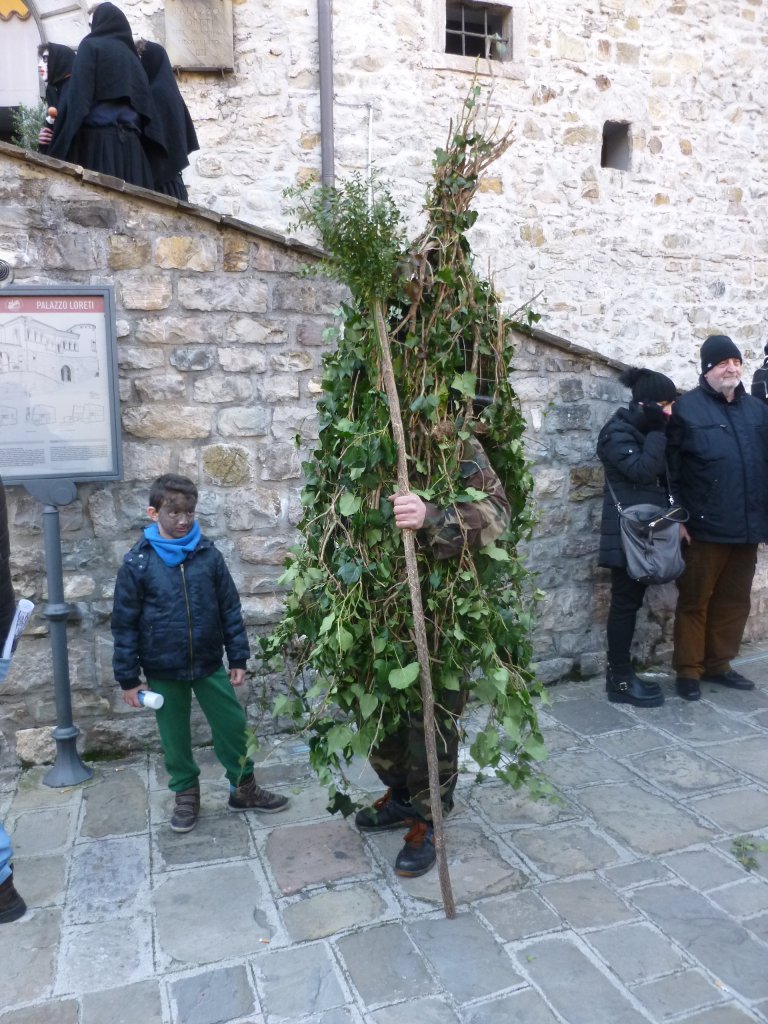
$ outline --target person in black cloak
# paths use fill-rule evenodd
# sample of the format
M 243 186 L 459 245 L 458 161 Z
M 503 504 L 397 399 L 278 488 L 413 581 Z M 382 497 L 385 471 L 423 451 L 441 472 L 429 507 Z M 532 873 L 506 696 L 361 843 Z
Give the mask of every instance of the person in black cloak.
M 44 100 L 47 106 L 55 108 L 57 112 L 61 108 L 70 83 L 72 69 L 76 55 L 74 50 L 67 46 L 55 43 L 43 43 L 38 46 L 38 70 L 45 89 Z M 47 153 L 52 137 L 52 129 L 47 123 L 41 128 L 38 138 L 38 147 L 40 152 Z M 53 113 L 54 118 L 58 115 Z
M 153 181 L 148 152 L 165 151 L 161 127 L 153 104 L 146 74 L 138 57 L 127 18 L 113 3 L 105 2 L 96 7 L 93 13 L 90 34 L 83 39 L 79 46 L 67 95 L 55 123 L 49 155 L 122 179 L 128 183 L 152 189 Z
M 188 154 L 200 148 L 192 120 L 179 88 L 166 50 L 158 43 L 142 40 L 138 40 L 137 49 L 149 80 L 152 97 L 162 129 L 168 156 L 162 156 L 158 151 L 149 154 L 153 174 L 155 191 L 169 195 L 184 201 L 188 201 L 188 193 L 180 172 L 189 165 Z

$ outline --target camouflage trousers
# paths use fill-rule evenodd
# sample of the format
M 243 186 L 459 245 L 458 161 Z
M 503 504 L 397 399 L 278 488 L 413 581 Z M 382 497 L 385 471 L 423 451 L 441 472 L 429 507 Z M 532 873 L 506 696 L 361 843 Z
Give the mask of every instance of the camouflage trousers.
M 370 752 L 370 763 L 380 780 L 401 799 L 409 799 L 417 815 L 428 821 L 432 819 L 430 804 L 428 771 L 423 718 L 422 713 L 414 713 Z M 453 794 L 457 781 L 459 737 L 458 720 L 466 704 L 467 693 L 463 690 L 445 693 L 440 706 L 435 706 L 437 759 L 443 808 L 447 812 L 453 808 Z

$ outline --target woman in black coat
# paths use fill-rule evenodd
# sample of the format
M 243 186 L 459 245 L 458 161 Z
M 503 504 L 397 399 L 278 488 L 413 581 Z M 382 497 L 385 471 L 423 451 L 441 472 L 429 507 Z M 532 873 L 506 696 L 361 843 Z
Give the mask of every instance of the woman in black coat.
M 628 577 L 620 536 L 619 515 L 608 486 L 609 481 L 622 507 L 638 504 L 667 505 L 669 492 L 666 477 L 666 427 L 677 392 L 674 383 L 666 376 L 648 369 L 630 368 L 619 377 L 620 382 L 632 390 L 632 400 L 627 408 L 620 408 L 603 427 L 598 437 L 597 454 L 603 464 L 606 480 L 604 493 L 599 558 L 599 565 L 611 569 L 611 598 L 607 624 L 608 659 L 606 689 L 610 701 L 631 704 L 638 707 L 655 707 L 663 704 L 664 698 L 660 688 L 639 678 L 633 671 L 630 653 L 637 613 L 643 602 L 646 585 Z
M 158 151 L 149 154 L 155 190 L 184 201 L 188 201 L 188 194 L 181 173 L 189 164 L 188 154 L 200 148 L 192 120 L 179 88 L 166 50 L 157 43 L 140 40 L 136 46 L 149 81 L 152 97 L 162 131 L 166 149 L 166 156 Z
M 162 130 L 154 106 L 147 77 L 136 50 L 128 21 L 122 11 L 109 1 L 95 7 L 91 23 L 91 32 L 81 41 L 73 67 L 68 91 L 55 123 L 48 155 L 81 165 L 91 170 L 121 178 L 129 183 L 153 189 L 153 178 L 148 155 L 158 147 L 166 153 Z

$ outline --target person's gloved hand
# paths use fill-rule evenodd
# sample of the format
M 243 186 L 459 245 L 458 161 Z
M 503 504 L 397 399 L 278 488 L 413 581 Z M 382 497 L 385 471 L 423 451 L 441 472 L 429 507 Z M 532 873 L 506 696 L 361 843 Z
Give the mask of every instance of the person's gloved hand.
M 649 431 L 664 431 L 668 421 L 668 417 L 658 403 L 650 402 L 643 404 L 643 408 L 646 426 Z

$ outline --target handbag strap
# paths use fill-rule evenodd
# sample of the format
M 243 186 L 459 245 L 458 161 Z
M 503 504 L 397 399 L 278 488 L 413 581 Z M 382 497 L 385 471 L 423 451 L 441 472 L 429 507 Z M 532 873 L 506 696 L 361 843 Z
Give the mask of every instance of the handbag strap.
M 624 510 L 616 494 L 608 476 L 607 470 L 604 468 L 604 479 L 612 497 L 616 508 L 620 516 L 624 514 Z M 686 510 L 675 502 L 669 487 L 667 487 L 668 502 L 670 507 L 670 512 L 685 512 L 685 519 L 680 519 L 675 521 L 682 522 L 686 522 L 689 516 Z M 665 471 L 667 484 L 669 483 L 668 468 L 665 459 Z M 662 516 L 658 518 L 666 518 L 666 516 Z

